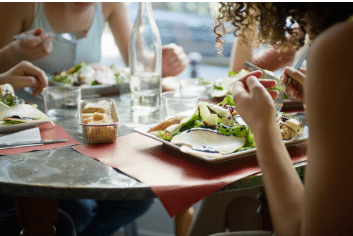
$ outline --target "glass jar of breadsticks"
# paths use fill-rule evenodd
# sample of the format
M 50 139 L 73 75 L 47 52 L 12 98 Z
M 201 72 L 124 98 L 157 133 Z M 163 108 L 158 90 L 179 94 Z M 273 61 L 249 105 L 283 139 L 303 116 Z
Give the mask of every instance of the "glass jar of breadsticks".
M 117 129 L 119 121 L 119 117 L 116 106 L 114 100 L 110 99 L 87 99 L 85 100 L 81 100 L 79 104 L 79 122 L 82 128 L 83 140 L 89 144 L 100 143 L 110 143 L 115 141 L 117 137 Z

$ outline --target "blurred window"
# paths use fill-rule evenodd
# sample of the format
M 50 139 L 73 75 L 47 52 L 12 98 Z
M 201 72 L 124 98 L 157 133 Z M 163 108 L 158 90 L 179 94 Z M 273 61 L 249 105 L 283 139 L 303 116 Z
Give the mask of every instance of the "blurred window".
M 203 63 L 214 64 L 229 65 L 229 59 L 234 38 L 233 32 L 231 30 L 226 36 L 222 37 L 224 43 L 222 52 L 223 56 L 220 56 L 216 47 L 215 38 L 215 34 L 213 30 L 215 25 L 214 17 L 218 11 L 218 7 L 216 2 L 152 2 L 153 15 L 159 30 L 163 45 L 173 43 L 175 43 L 183 47 L 186 53 L 199 52 L 203 57 Z M 135 22 L 138 6 L 138 2 L 128 3 L 129 16 L 132 22 Z

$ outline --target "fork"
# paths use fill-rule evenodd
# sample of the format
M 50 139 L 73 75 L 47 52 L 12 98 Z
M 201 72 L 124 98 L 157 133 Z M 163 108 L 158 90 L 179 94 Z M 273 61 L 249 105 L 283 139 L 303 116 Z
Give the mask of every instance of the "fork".
M 86 31 L 77 31 L 75 32 L 67 33 L 63 33 L 59 34 L 53 33 L 51 32 L 47 33 L 49 37 L 53 36 L 57 36 L 65 39 L 71 41 L 78 40 L 82 38 L 86 37 L 87 33 Z M 18 35 L 14 35 L 13 38 L 16 39 L 28 39 L 33 37 L 37 35 L 31 34 L 20 34 Z
M 284 85 L 283 86 L 280 91 L 278 96 L 275 100 L 275 107 L 278 112 L 280 112 L 283 106 L 284 98 L 284 93 L 288 84 L 292 81 L 291 80 L 289 77 L 288 80 L 286 84 Z M 306 46 L 306 47 L 296 63 L 295 62 L 294 69 L 297 70 L 298 70 L 302 64 L 306 57 L 309 51 L 310 45 Z

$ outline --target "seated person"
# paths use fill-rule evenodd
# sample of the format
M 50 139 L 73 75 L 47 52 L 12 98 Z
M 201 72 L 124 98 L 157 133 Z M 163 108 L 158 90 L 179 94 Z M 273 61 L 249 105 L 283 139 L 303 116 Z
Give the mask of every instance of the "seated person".
M 0 71 L 4 71 L 25 59 L 30 61 L 46 72 L 53 72 L 58 70 L 67 69 L 83 61 L 87 63 L 100 62 L 101 52 L 101 38 L 105 22 L 108 22 L 118 48 L 126 65 L 128 66 L 128 51 L 129 39 L 132 29 L 127 13 L 126 3 L 118 2 L 91 3 L 55 2 L 31 3 L 30 2 L 14 3 L 0 3 L 0 28 L 4 29 L 0 39 Z M 59 200 L 59 208 L 69 214 L 75 224 L 78 235 L 102 235 L 107 236 L 111 235 L 121 227 L 133 222 L 136 218 L 145 213 L 152 203 L 153 199 L 143 200 L 121 201 L 98 201 L 91 199 L 73 199 L 71 200 Z M 180 73 L 189 63 L 187 56 L 181 47 L 171 44 L 162 47 L 162 77 L 174 76 Z M 62 33 L 75 31 L 87 31 L 87 37 L 77 41 L 73 42 L 50 36 L 42 32 L 49 32 Z M 22 40 L 13 40 L 13 36 L 24 32 L 34 34 L 33 38 Z
M 3 30 L 3 34 L 0 37 L 0 48 L 4 49 L 0 55 L 0 61 L 3 62 L 0 68 L 0 72 L 8 69 L 24 59 L 32 62 L 48 73 L 52 73 L 58 70 L 66 70 L 83 61 L 87 63 L 99 62 L 101 57 L 101 39 L 105 22 L 109 23 L 110 28 L 126 67 L 129 63 L 128 57 L 129 39 L 132 31 L 132 27 L 127 14 L 127 8 L 124 2 L 82 3 L 75 3 L 71 2 L 61 3 L 52 2 L 36 3 L 25 2 L 21 3 L 2 3 L 0 6 L 0 26 Z M 169 44 L 162 47 L 162 77 L 175 76 L 182 72 L 188 64 L 189 60 L 182 47 L 173 44 Z M 56 37 L 49 37 L 46 33 L 50 32 L 61 33 L 74 32 L 77 31 L 85 31 L 87 34 L 85 38 L 81 39 L 76 42 L 64 40 Z M 21 40 L 13 40 L 13 36 L 21 33 L 34 34 L 35 36 L 29 39 Z
M 246 7 L 239 7 L 232 3 L 227 6 L 223 5 L 219 10 L 227 15 L 236 16 L 248 11 L 255 4 L 260 9 L 261 15 L 274 16 L 261 18 L 262 27 L 260 31 L 263 36 L 270 32 L 280 32 L 284 27 L 283 19 L 289 16 L 306 26 L 301 29 L 314 40 L 307 58 L 307 74 L 288 68 L 284 69 L 284 84 L 289 76 L 298 82 L 301 88 L 297 95 L 301 100 L 305 100 L 307 107 L 307 119 L 310 129 L 310 140 L 308 144 L 308 163 L 306 167 L 305 180 L 303 184 L 294 168 L 289 156 L 288 152 L 281 139 L 274 114 L 274 105 L 271 98 L 255 76 L 246 76 L 234 83 L 234 99 L 237 109 L 254 134 L 257 150 L 257 159 L 263 174 L 263 179 L 274 229 L 276 235 L 350 235 L 352 231 L 352 202 L 351 191 L 353 187 L 351 182 L 352 176 L 350 165 L 352 161 L 350 145 L 352 141 L 351 134 L 353 129 L 352 125 L 340 122 L 347 112 L 340 104 L 342 100 L 348 101 L 352 100 L 351 85 L 351 71 L 352 62 L 350 58 L 353 48 L 349 39 L 353 32 L 352 13 L 348 6 L 343 4 L 334 4 L 320 5 L 316 3 L 302 3 L 298 4 L 276 3 L 266 6 L 261 3 L 247 3 Z M 273 232 L 240 232 L 215 234 L 214 236 L 257 235 L 274 235 Z M 231 17 L 229 20 L 236 26 L 243 25 L 242 20 Z M 270 36 L 272 42 L 281 42 L 281 35 L 274 34 Z M 336 137 L 324 135 L 332 132 L 341 134 Z M 290 82 L 292 89 L 297 90 Z
M 256 200 L 261 188 L 257 188 L 242 190 L 235 192 L 228 192 L 220 194 L 215 194 L 203 199 L 191 227 L 188 235 L 192 236 L 203 235 L 207 235 L 219 232 L 224 232 L 227 228 L 231 231 L 248 230 L 252 230 L 256 229 L 257 221 L 257 210 L 260 203 Z M 245 36 L 249 36 L 250 31 L 245 31 L 244 37 L 239 37 L 235 39 L 233 44 L 229 69 L 231 71 L 237 72 L 244 68 L 244 62 L 247 61 L 263 69 L 274 71 L 285 68 L 281 76 L 285 84 L 289 76 L 294 79 L 286 90 L 286 95 L 293 100 L 304 102 L 303 87 L 304 82 L 302 78 L 305 77 L 306 69 L 302 68 L 296 70 L 287 66 L 292 64 L 296 56 L 301 54 L 302 48 L 296 52 L 291 41 L 292 35 L 287 35 L 287 48 L 278 51 L 271 45 L 260 53 L 253 55 L 254 46 L 254 40 L 252 37 L 244 38 Z M 295 31 L 301 32 L 297 23 L 292 26 Z M 250 28 L 255 30 L 258 23 L 254 21 Z M 304 44 L 311 42 L 307 36 Z M 304 37 L 303 32 L 298 37 Z
M 12 68 L 8 71 L 4 73 L 0 74 L 0 85 L 5 83 L 11 84 L 15 91 L 21 88 L 26 87 L 30 87 L 34 88 L 33 93 L 34 96 L 38 95 L 42 90 L 42 89 L 48 85 L 45 73 L 40 69 L 29 62 L 23 61 Z M 1 232 L 8 236 L 16 236 L 20 235 L 22 228 L 19 226 L 14 207 L 14 200 L 12 196 L 0 194 L 0 232 Z M 57 231 L 57 236 L 76 236 L 74 225 L 71 218 L 67 214 L 61 210 L 59 210 L 58 215 L 58 222 L 55 222 L 54 225 Z

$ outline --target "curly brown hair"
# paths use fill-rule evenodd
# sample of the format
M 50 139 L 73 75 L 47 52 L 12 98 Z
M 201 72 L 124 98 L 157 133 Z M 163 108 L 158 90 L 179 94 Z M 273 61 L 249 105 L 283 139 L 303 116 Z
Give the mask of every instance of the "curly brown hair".
M 214 30 L 216 37 L 217 47 L 222 49 L 223 42 L 221 38 L 227 31 L 225 25 L 226 22 L 231 22 L 235 26 L 234 35 L 247 42 L 250 31 L 257 31 L 259 33 L 253 32 L 252 36 L 258 35 L 257 40 L 258 43 L 271 43 L 276 49 L 286 48 L 288 41 L 286 34 L 291 34 L 290 41 L 294 49 L 298 49 L 304 45 L 304 39 L 306 34 L 309 33 L 310 38 L 313 39 L 324 30 L 336 23 L 347 20 L 349 16 L 353 15 L 353 9 L 351 4 L 345 3 L 319 2 L 268 2 L 246 3 L 237 3 L 231 2 L 229 3 L 220 3 L 219 13 L 216 19 L 216 23 Z M 298 28 L 294 25 L 299 25 L 299 28 L 304 34 L 299 34 Z M 307 25 L 310 25 L 310 32 L 307 32 Z M 258 22 L 257 27 L 251 27 L 256 22 Z

